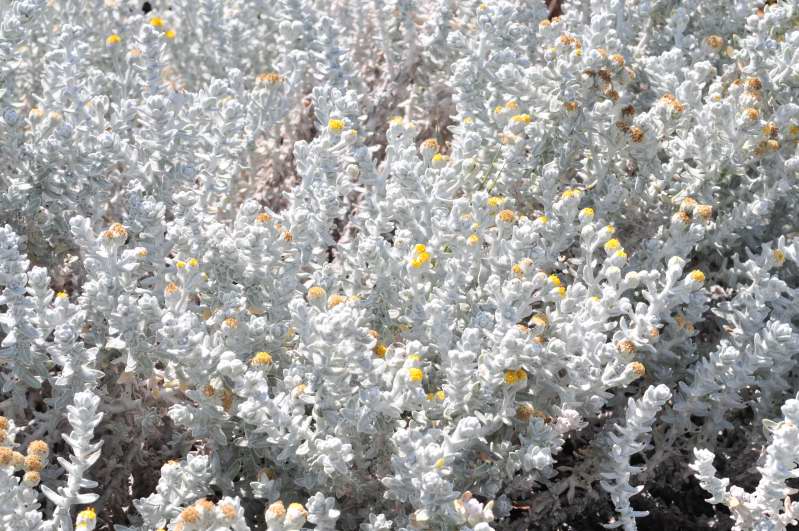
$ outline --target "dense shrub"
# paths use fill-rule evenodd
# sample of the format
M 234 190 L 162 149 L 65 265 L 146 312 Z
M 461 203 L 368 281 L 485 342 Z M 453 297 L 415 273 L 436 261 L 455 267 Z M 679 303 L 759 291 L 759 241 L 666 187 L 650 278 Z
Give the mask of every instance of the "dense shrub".
M 543 0 L 179 0 L 141 4 L 117 0 L 0 0 L 0 528 L 4 530 L 215 530 L 564 529 L 785 529 L 799 518 L 795 492 L 799 441 L 797 220 L 799 216 L 799 6 L 793 1 L 711 0 L 573 0 L 552 20 Z

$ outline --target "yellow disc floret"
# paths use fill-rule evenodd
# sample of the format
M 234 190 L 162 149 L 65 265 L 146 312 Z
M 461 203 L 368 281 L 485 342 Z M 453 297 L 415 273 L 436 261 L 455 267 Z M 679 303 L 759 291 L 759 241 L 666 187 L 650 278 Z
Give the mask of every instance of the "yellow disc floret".
M 429 138 L 425 140 L 424 140 L 421 145 L 422 148 L 427 150 L 434 151 L 438 150 L 439 146 L 439 144 L 435 138 Z
M 326 292 L 323 287 L 318 286 L 314 286 L 308 289 L 308 299 L 313 301 L 314 300 L 318 300 L 322 299 L 326 297 Z
M 13 460 L 13 452 L 10 448 L 2 446 L 4 447 L 0 447 L 0 466 L 7 466 L 11 464 Z
M 250 365 L 255 366 L 263 366 L 272 364 L 273 360 L 272 356 L 268 352 L 260 351 L 253 356 L 250 361 Z
M 271 85 L 275 85 L 283 81 L 283 77 L 277 72 L 268 72 L 261 74 L 257 77 L 257 81 L 264 84 Z
M 418 269 L 422 267 L 426 263 L 429 261 L 431 256 L 428 252 L 424 251 L 424 252 L 419 253 L 411 259 L 410 264 L 414 269 Z
M 24 469 L 27 471 L 36 471 L 38 472 L 42 470 L 44 466 L 42 459 L 36 455 L 30 454 L 24 457 Z
M 332 308 L 342 303 L 346 302 L 347 298 L 340 294 L 332 294 L 328 299 L 328 308 Z
M 503 378 L 504 382 L 508 385 L 513 385 L 527 379 L 527 374 L 525 370 L 521 368 L 514 370 L 505 370 Z
M 374 347 L 373 351 L 375 355 L 376 356 L 380 358 L 385 358 L 388 348 L 385 344 L 381 343 L 379 343 Z
M 507 223 L 512 223 L 515 219 L 515 215 L 513 211 L 505 209 L 506 210 L 503 210 L 498 213 L 498 217 L 502 222 Z
M 330 119 L 328 122 L 328 129 L 331 133 L 338 134 L 342 132 L 345 125 L 343 120 L 339 119 Z
M 295 502 L 291 503 L 288 507 L 288 511 L 292 511 L 293 512 L 298 513 L 304 517 L 305 518 L 307 518 L 308 514 L 307 510 L 305 508 L 302 504 Z
M 617 346 L 619 351 L 626 354 L 630 354 L 636 352 L 636 347 L 634 342 L 628 339 L 618 341 Z
M 614 238 L 609 240 L 604 244 L 604 248 L 607 253 L 611 253 L 612 252 L 620 249 L 621 247 L 619 240 Z
M 284 518 L 286 514 L 286 510 L 284 505 L 282 501 L 278 500 L 278 501 L 270 505 L 267 509 L 265 515 L 268 522 L 271 519 L 280 519 Z
M 107 239 L 123 239 L 127 238 L 128 234 L 126 228 L 122 224 L 118 223 L 113 223 L 109 228 L 109 229 L 103 232 L 102 236 Z
M 710 35 L 705 39 L 705 43 L 711 48 L 717 50 L 721 48 L 724 43 L 724 39 L 717 35 Z
M 222 513 L 225 520 L 231 522 L 237 517 L 237 512 L 234 506 L 228 503 L 219 504 L 219 508 Z
M 30 487 L 34 487 L 34 486 L 38 485 L 41 480 L 41 476 L 39 472 L 35 471 L 29 471 L 24 474 L 23 479 L 23 485 Z
M 182 522 L 189 524 L 197 523 L 200 519 L 200 515 L 198 510 L 193 506 L 185 509 L 180 513 L 179 518 Z
M 562 201 L 563 200 L 575 198 L 579 198 L 581 194 L 580 195 L 580 191 L 575 189 L 570 188 L 565 190 L 564 191 L 561 196 Z
M 700 270 L 696 269 L 698 270 L 694 270 L 689 274 L 689 278 L 695 282 L 699 283 L 703 283 L 705 281 L 705 277 L 704 273 Z
M 496 208 L 505 202 L 505 198 L 501 196 L 492 196 L 487 199 L 487 203 L 489 207 L 494 208 Z
M 536 314 L 530 319 L 530 323 L 535 326 L 540 327 L 544 327 L 548 325 L 549 321 L 546 315 L 542 314 Z
M 506 370 L 504 373 L 504 377 L 503 377 L 505 384 L 509 385 L 513 385 L 517 383 L 518 381 L 517 377 L 516 372 L 515 370 Z
M 757 120 L 760 116 L 760 112 L 757 109 L 750 107 L 744 110 L 745 115 L 748 120 L 753 121 Z

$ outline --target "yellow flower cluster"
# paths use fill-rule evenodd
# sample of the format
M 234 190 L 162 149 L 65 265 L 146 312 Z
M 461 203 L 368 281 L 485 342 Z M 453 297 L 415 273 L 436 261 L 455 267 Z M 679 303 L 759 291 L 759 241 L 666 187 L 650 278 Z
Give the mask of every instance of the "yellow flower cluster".
M 308 299 L 312 301 L 322 299 L 326 297 L 326 292 L 323 287 L 317 286 L 312 286 L 308 291 Z
M 503 204 L 506 200 L 507 199 L 501 196 L 492 196 L 487 199 L 487 203 L 490 208 L 496 208 Z
M 645 366 L 642 363 L 638 362 L 631 362 L 630 367 L 636 375 L 639 378 L 644 376 L 646 372 Z
M 346 302 L 347 298 L 340 294 L 335 293 L 331 295 L 328 299 L 328 308 L 332 308 L 344 302 Z
M 621 244 L 620 244 L 619 240 L 614 238 L 609 240 L 604 244 L 604 248 L 607 253 L 610 254 L 614 251 L 615 251 L 621 248 Z
M 330 119 L 328 122 L 328 129 L 331 133 L 335 134 L 339 134 L 342 132 L 345 125 L 344 121 L 340 119 Z
M 432 138 L 428 138 L 422 142 L 421 147 L 426 150 L 433 151 L 434 151 L 438 150 L 439 146 L 439 145 L 436 139 Z
M 613 238 L 604 243 L 604 249 L 608 255 L 612 255 L 618 258 L 625 259 L 627 258 L 627 254 L 621 245 L 618 239 Z
M 509 385 L 513 385 L 517 383 L 521 382 L 527 379 L 527 374 L 525 370 L 521 368 L 514 370 L 506 370 L 503 377 L 505 384 Z
M 113 223 L 109 228 L 109 229 L 103 232 L 102 235 L 105 239 L 109 239 L 123 240 L 127 238 L 128 234 L 126 228 L 122 224 L 118 223 Z
M 628 339 L 625 339 L 618 342 L 616 346 L 619 351 L 626 354 L 630 354 L 636 352 L 636 347 L 634 342 Z
M 505 223 L 513 223 L 515 219 L 515 215 L 513 211 L 506 209 L 499 212 L 497 216 L 499 220 Z
M 279 73 L 275 72 L 268 72 L 262 74 L 258 76 L 257 81 L 264 84 L 269 85 L 275 85 L 283 81 L 283 77 Z
M 700 270 L 693 270 L 689 275 L 690 279 L 698 283 L 704 283 L 705 279 L 705 277 L 704 273 Z
M 81 531 L 90 529 L 94 529 L 96 522 L 96 513 L 94 509 L 90 507 L 78 513 L 75 526 L 76 530 Z
M 416 244 L 414 248 L 413 256 L 410 261 L 411 268 L 417 269 L 421 268 L 425 263 L 429 262 L 431 256 L 429 252 L 427 252 L 425 244 Z
M 530 324 L 531 324 L 537 327 L 544 327 L 549 324 L 549 320 L 545 314 L 535 314 L 530 320 Z
M 272 357 L 269 353 L 264 351 L 257 352 L 251 359 L 249 364 L 252 366 L 262 366 L 271 365 L 273 361 Z
M 161 28 L 165 27 L 165 22 L 163 18 L 157 17 L 152 17 L 149 24 L 156 28 Z M 174 29 L 169 29 L 164 32 L 164 36 L 168 39 L 171 40 L 175 39 L 176 33 Z
M 388 350 L 388 347 L 383 343 L 379 343 L 374 347 L 373 351 L 376 357 L 381 358 L 381 359 L 386 357 L 385 356 Z
M 442 401 L 446 398 L 446 394 L 443 390 L 439 390 L 434 393 L 427 393 L 426 397 L 428 401 L 431 401 L 435 399 L 435 400 Z

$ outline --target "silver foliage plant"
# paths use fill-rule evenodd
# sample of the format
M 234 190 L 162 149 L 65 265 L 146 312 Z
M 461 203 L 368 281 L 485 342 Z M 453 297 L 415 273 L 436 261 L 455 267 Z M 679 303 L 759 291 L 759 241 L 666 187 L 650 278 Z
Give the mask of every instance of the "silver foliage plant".
M 141 3 L 122 0 L 0 0 L 0 529 L 66 531 L 332 530 L 665 529 L 781 530 L 797 523 L 799 467 L 799 243 L 799 3 L 784 0 L 572 0 L 554 20 L 541 0 L 181 0 Z

